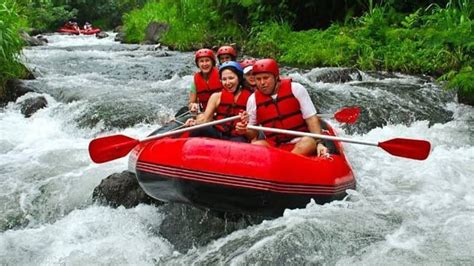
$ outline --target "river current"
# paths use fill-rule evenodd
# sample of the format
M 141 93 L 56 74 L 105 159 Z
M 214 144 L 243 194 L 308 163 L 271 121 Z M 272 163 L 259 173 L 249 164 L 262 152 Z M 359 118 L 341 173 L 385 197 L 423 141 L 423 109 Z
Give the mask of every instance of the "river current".
M 127 157 L 100 165 L 90 161 L 87 149 L 90 140 L 98 136 L 120 133 L 136 138 L 142 138 L 169 119 L 187 101 L 187 92 L 195 68 L 192 54 L 164 50 L 150 45 L 124 45 L 113 41 L 113 36 L 100 40 L 92 36 L 71 36 L 51 35 L 47 46 L 25 48 L 22 59 L 38 78 L 27 82 L 36 91 L 25 95 L 0 110 L 0 265 L 58 265 L 120 264 L 143 265 L 166 264 L 183 265 L 192 264 L 275 264 L 384 265 L 439 264 L 474 265 L 474 108 L 457 103 L 454 94 L 443 90 L 429 78 L 397 74 L 358 72 L 359 79 L 340 83 L 324 83 L 316 78 L 332 69 L 301 69 L 285 68 L 283 73 L 306 86 L 320 113 L 332 113 L 345 106 L 360 106 L 363 111 L 356 125 L 343 125 L 330 120 L 341 136 L 375 142 L 400 137 L 426 139 L 432 143 L 432 152 L 426 161 L 417 161 L 393 156 L 376 147 L 348 144 L 343 144 L 357 179 L 357 190 L 351 191 L 345 200 L 323 205 L 309 203 L 305 208 L 285 211 L 282 217 L 248 226 L 185 252 L 179 251 L 157 230 L 167 214 L 161 206 L 140 205 L 130 209 L 103 206 L 92 201 L 92 191 L 107 175 L 127 169 Z M 21 113 L 21 101 L 41 95 L 47 99 L 49 105 L 27 119 Z

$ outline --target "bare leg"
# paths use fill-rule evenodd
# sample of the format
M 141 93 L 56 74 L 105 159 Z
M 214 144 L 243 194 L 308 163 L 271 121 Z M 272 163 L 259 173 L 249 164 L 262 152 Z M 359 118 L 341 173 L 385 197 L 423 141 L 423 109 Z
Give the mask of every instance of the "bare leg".
M 308 156 L 309 155 L 315 154 L 317 146 L 316 140 L 314 138 L 308 137 L 302 137 L 302 139 L 298 142 L 295 145 L 292 151 L 290 152 L 297 154 Z
M 256 141 L 252 141 L 251 143 L 257 145 L 265 146 L 270 147 L 271 145 L 265 140 L 254 140 Z

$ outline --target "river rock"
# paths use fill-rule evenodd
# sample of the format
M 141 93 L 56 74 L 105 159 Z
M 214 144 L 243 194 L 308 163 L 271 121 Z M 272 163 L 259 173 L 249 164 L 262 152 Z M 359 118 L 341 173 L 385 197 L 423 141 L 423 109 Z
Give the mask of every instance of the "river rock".
M 135 174 L 129 171 L 124 171 L 121 173 L 115 173 L 102 180 L 100 184 L 94 189 L 92 196 L 93 200 L 115 207 L 122 206 L 129 208 L 136 206 L 141 203 L 159 205 L 163 203 L 150 197 L 142 190 L 137 181 Z
M 25 31 L 21 31 L 20 33 L 20 37 L 25 41 L 28 46 L 40 46 L 44 45 L 48 43 L 48 40 L 44 37 L 40 35 L 39 37 L 32 37 L 27 33 Z
M 47 106 L 47 102 L 46 98 L 42 96 L 37 96 L 39 97 L 29 98 L 27 99 L 22 102 L 21 103 L 21 113 L 27 118 L 34 114 L 36 112 L 40 109 L 45 107 Z
M 6 82 L 5 91 L 4 95 L 0 99 L 0 105 L 4 105 L 9 102 L 12 101 L 16 101 L 17 98 L 22 96 L 29 92 L 33 92 L 34 90 L 26 85 L 24 82 L 18 79 L 11 79 Z
M 118 33 L 119 32 L 123 32 L 123 26 L 119 25 L 120 26 L 116 26 L 113 31 L 113 32 Z
M 459 89 L 457 91 L 458 102 L 461 103 L 468 105 L 474 106 L 474 93 L 468 93 L 463 90 Z
M 265 219 L 265 217 L 226 213 L 207 210 L 180 203 L 167 203 L 165 204 L 146 195 L 139 185 L 135 175 L 129 171 L 124 171 L 121 173 L 115 173 L 102 180 L 100 184 L 94 189 L 92 197 L 95 201 L 115 207 L 122 206 L 129 208 L 133 207 L 141 203 L 148 204 L 160 205 L 160 211 L 166 216 L 159 227 L 160 235 L 164 237 L 180 252 L 184 253 L 192 248 L 206 245 L 213 241 L 229 234 L 233 232 L 261 222 Z
M 197 208 L 189 205 L 176 203 L 167 203 L 160 207 L 161 211 L 166 216 L 160 226 L 160 234 L 168 240 L 179 252 L 184 253 L 194 247 L 204 246 L 215 240 L 225 236 L 233 232 L 247 227 L 252 225 L 261 223 L 265 219 L 264 217 L 225 213 L 216 212 Z
M 327 68 L 315 69 L 307 74 L 309 80 L 313 82 L 336 83 L 342 83 L 355 80 L 360 81 L 362 80 L 362 76 L 358 69 L 350 68 L 341 68 L 335 67 L 333 68 Z
M 101 32 L 103 31 L 99 32 L 95 35 L 96 37 L 96 38 L 100 39 L 107 38 L 109 35 L 105 32 Z
M 118 32 L 115 37 L 114 40 L 115 41 L 122 43 L 126 42 L 125 41 L 125 32 L 121 31 L 122 32 Z
M 143 44 L 157 44 L 160 40 L 163 34 L 167 32 L 169 29 L 169 25 L 165 23 L 161 23 L 153 21 L 149 23 L 145 30 L 145 36 Z

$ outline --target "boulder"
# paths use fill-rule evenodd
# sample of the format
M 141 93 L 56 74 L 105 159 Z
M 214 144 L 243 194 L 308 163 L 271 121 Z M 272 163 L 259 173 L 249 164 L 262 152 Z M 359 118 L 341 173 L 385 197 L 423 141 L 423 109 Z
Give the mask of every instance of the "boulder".
M 308 73 L 308 78 L 313 82 L 336 83 L 342 83 L 356 80 L 361 81 L 362 77 L 361 73 L 356 69 L 352 68 L 341 68 L 335 67 L 333 68 L 325 68 L 315 69 Z
M 36 37 L 32 37 L 27 33 L 25 31 L 21 31 L 20 34 L 20 36 L 25 42 L 28 46 L 39 46 L 47 44 L 48 42 L 46 38 L 40 35 L 40 38 Z
M 123 43 L 125 42 L 125 33 L 121 31 L 122 32 L 118 32 L 115 37 L 114 40 L 115 41 Z
M 0 98 L 0 105 L 4 105 L 7 103 L 11 101 L 16 101 L 17 98 L 22 96 L 29 92 L 33 92 L 34 90 L 26 85 L 22 80 L 16 79 L 11 79 L 6 82 L 5 91 L 5 92 L 2 98 Z
M 131 208 L 141 203 L 160 205 L 162 202 L 149 197 L 142 189 L 139 185 L 137 180 L 135 174 L 129 171 L 124 171 L 121 173 L 115 173 L 102 180 L 100 184 L 94 189 L 92 196 L 93 200 L 109 205 L 113 207 L 123 206 L 127 208 Z
M 96 37 L 96 38 L 100 39 L 107 38 L 109 35 L 105 32 L 100 32 L 95 35 Z
M 147 44 L 157 44 L 160 40 L 163 34 L 167 32 L 169 29 L 169 25 L 165 23 L 154 22 L 150 22 L 146 28 L 145 30 L 145 34 L 144 43 Z
M 125 171 L 121 173 L 115 173 L 102 180 L 100 184 L 94 189 L 93 196 L 93 200 L 114 207 L 123 206 L 127 208 L 133 207 L 141 203 L 148 204 L 161 205 L 159 211 L 166 215 L 159 229 L 160 235 L 164 237 L 180 252 L 184 253 L 192 248 L 206 245 L 213 241 L 229 234 L 233 232 L 261 222 L 266 219 L 265 217 L 226 213 L 197 208 L 186 204 L 176 203 L 167 203 L 165 204 L 146 195 L 139 185 L 135 175 L 131 172 Z
M 160 212 L 164 213 L 165 217 L 160 226 L 160 234 L 168 240 L 173 245 L 175 249 L 182 253 L 186 253 L 190 249 L 207 245 L 211 242 L 230 234 L 235 231 L 243 229 L 249 226 L 261 223 L 265 217 L 217 212 L 197 208 L 189 205 L 176 203 L 167 203 L 160 208 Z
M 47 106 L 47 102 L 46 98 L 42 96 L 37 96 L 39 97 L 29 98 L 27 99 L 22 102 L 21 103 L 21 112 L 24 116 L 28 118 L 40 109 L 45 107 Z
M 123 26 L 119 25 L 120 26 L 115 27 L 113 31 L 113 32 L 118 33 L 119 32 L 123 32 Z
M 457 91 L 458 102 L 461 103 L 472 106 L 474 106 L 474 93 L 469 93 L 463 90 L 459 89 Z

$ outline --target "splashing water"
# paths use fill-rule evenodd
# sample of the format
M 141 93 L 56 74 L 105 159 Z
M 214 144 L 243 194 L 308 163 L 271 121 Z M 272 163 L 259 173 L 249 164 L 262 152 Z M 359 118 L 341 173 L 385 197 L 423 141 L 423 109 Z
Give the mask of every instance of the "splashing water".
M 159 232 L 160 224 L 167 215 L 161 207 L 141 205 L 131 209 L 105 207 L 94 204 L 91 199 L 93 189 L 108 175 L 126 169 L 126 158 L 100 165 L 92 164 L 87 152 L 87 144 L 93 137 L 119 132 L 140 139 L 172 117 L 173 113 L 185 104 L 194 66 L 191 54 L 157 50 L 152 46 L 125 45 L 113 42 L 113 36 L 100 40 L 92 36 L 71 36 L 51 35 L 47 46 L 24 49 L 25 62 L 39 78 L 26 82 L 37 90 L 0 109 L 0 264 L 137 264 L 141 265 L 168 264 L 246 264 L 257 262 L 268 264 L 390 264 L 395 265 L 418 264 L 474 264 L 474 258 L 474 183 L 470 181 L 474 172 L 474 108 L 456 103 L 452 94 L 444 91 L 428 79 L 398 74 L 382 77 L 360 72 L 360 79 L 335 84 L 318 81 L 314 78 L 322 69 L 308 71 L 290 70 L 285 73 L 306 87 L 321 113 L 331 113 L 344 106 L 361 106 L 363 111 L 356 125 L 338 125 L 333 121 L 341 136 L 369 141 L 382 141 L 397 137 L 424 139 L 431 141 L 432 151 L 427 161 L 415 161 L 393 156 L 376 147 L 348 144 L 344 146 L 357 178 L 357 191 L 350 191 L 346 200 L 323 205 L 311 203 L 305 208 L 286 211 L 282 217 L 253 225 L 183 253 L 178 252 Z M 40 95 L 46 97 L 48 106 L 27 119 L 20 114 L 20 105 L 23 100 Z M 192 224 L 197 230 L 206 224 Z

